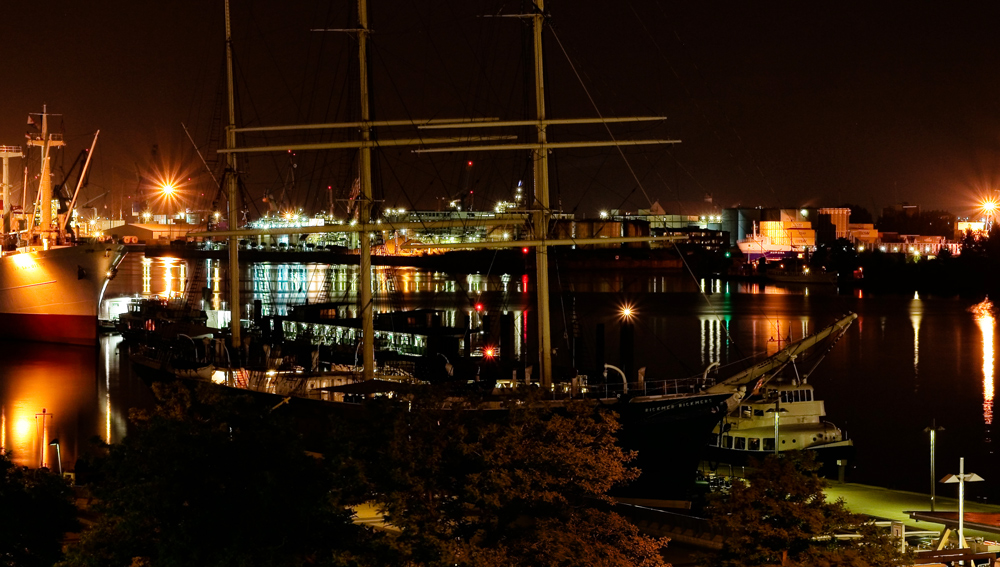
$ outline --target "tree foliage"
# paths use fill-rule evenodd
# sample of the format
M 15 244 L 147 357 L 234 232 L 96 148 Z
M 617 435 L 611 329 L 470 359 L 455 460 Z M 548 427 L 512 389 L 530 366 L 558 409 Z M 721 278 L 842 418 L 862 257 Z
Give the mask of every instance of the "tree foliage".
M 340 487 L 352 483 L 333 474 L 323 461 L 305 453 L 299 438 L 280 417 L 242 397 L 221 397 L 201 388 L 196 394 L 179 385 L 154 389 L 160 402 L 153 412 L 134 412 L 130 417 L 139 426 L 120 443 L 106 447 L 106 454 L 94 464 L 98 476 L 92 487 L 100 517 L 96 527 L 86 532 L 63 566 L 145 565 L 258 566 L 350 564 L 371 540 L 368 531 L 352 523 Z
M 844 238 L 838 238 L 834 242 L 818 247 L 810 259 L 810 265 L 815 269 L 823 269 L 831 273 L 837 273 L 844 277 L 849 277 L 860 265 L 858 256 L 854 244 Z
M 0 453 L 0 538 L 0 567 L 28 567 L 52 565 L 62 555 L 62 540 L 66 533 L 78 528 L 72 488 L 59 475 L 44 469 L 29 469 L 17 466 L 13 463 L 9 454 Z
M 459 407 L 441 410 L 438 406 L 409 411 L 399 405 L 385 404 L 378 408 L 372 421 L 382 424 L 364 444 L 375 498 L 400 533 L 396 541 L 401 555 L 416 565 L 537 565 L 650 566 L 663 565 L 659 551 L 667 542 L 647 537 L 610 509 L 606 493 L 612 486 L 636 478 L 637 471 L 625 465 L 633 457 L 616 446 L 614 435 L 620 425 L 614 415 L 583 404 L 568 406 L 564 412 L 556 413 L 527 404 L 516 404 L 508 410 L 472 411 Z
M 903 210 L 885 209 L 877 224 L 879 230 L 885 232 L 896 232 L 902 234 L 911 234 L 927 236 L 942 236 L 950 239 L 954 236 L 956 219 L 954 215 L 946 211 L 937 210 L 923 211 L 916 214 L 908 214 Z
M 777 456 L 773 455 L 753 464 L 745 480 L 736 479 L 728 493 L 714 498 L 709 508 L 714 527 L 726 534 L 724 548 L 719 554 L 717 564 L 727 567 L 794 564 L 799 565 L 892 567 L 907 564 L 907 557 L 898 551 L 897 544 L 863 517 L 847 511 L 842 501 L 830 502 L 826 500 L 823 489 L 825 481 L 816 475 L 819 465 L 809 452 L 791 451 Z M 832 536 L 848 531 L 859 531 L 861 539 L 837 540 Z
M 193 393 L 182 386 L 156 387 L 159 404 L 153 412 L 133 412 L 136 430 L 119 444 L 104 447 L 104 454 L 92 464 L 99 522 L 87 532 L 62 565 L 68 567 L 105 565 L 140 566 L 247 566 L 322 565 L 479 566 L 524 565 L 662 566 L 660 551 L 667 541 L 645 537 L 612 509 L 607 490 L 638 475 L 627 463 L 631 456 L 615 445 L 616 415 L 575 404 L 556 414 L 525 402 L 503 411 L 473 411 L 437 400 L 420 407 L 389 400 L 372 400 L 362 420 L 354 416 L 333 422 L 322 460 L 306 453 L 299 436 L 277 412 L 243 397 L 222 397 L 203 387 Z M 377 503 L 390 523 L 388 533 L 352 523 L 348 505 L 364 501 Z

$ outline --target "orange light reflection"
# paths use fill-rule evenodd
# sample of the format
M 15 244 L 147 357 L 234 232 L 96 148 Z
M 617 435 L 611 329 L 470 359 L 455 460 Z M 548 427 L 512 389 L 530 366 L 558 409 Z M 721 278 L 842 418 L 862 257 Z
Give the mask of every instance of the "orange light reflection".
M 996 322 L 993 313 L 993 304 L 987 299 L 972 308 L 983 337 L 983 390 L 984 394 L 983 409 L 985 424 L 992 425 L 993 411 L 994 381 L 995 347 L 995 334 Z

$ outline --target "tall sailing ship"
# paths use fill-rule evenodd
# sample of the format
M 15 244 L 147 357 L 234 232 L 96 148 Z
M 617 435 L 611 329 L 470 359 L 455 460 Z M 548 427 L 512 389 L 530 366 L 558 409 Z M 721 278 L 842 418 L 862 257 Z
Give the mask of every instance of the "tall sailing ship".
M 397 381 L 377 379 L 371 272 L 371 232 L 384 229 L 426 228 L 430 223 L 387 222 L 379 226 L 372 219 L 371 152 L 376 145 L 416 145 L 429 152 L 428 144 L 443 144 L 439 151 L 528 150 L 534 154 L 534 200 L 539 204 L 527 229 L 530 238 L 490 244 L 535 249 L 535 285 L 538 329 L 537 374 L 523 379 L 545 394 L 544 405 L 557 409 L 573 399 L 590 399 L 599 407 L 619 413 L 623 426 L 619 436 L 622 446 L 639 454 L 634 463 L 644 474 L 621 494 L 637 502 L 661 506 L 686 492 L 715 424 L 745 396 L 748 386 L 767 380 L 802 352 L 831 337 L 841 335 L 854 319 L 852 315 L 724 381 L 709 380 L 707 376 L 683 380 L 643 380 L 631 383 L 590 385 L 556 383 L 552 359 L 547 251 L 549 246 L 588 243 L 588 239 L 552 239 L 547 162 L 550 150 L 565 147 L 590 147 L 672 143 L 676 140 L 621 140 L 549 143 L 545 131 L 550 125 L 659 121 L 661 117 L 560 120 L 546 119 L 542 82 L 541 38 L 545 15 L 543 3 L 538 1 L 536 13 L 522 15 L 533 21 L 536 110 L 534 119 L 514 122 L 488 119 L 372 121 L 368 109 L 366 44 L 368 36 L 366 0 L 359 0 L 358 21 L 361 121 L 324 127 L 361 129 L 360 140 L 322 144 L 286 144 L 279 146 L 237 147 L 235 133 L 255 128 L 236 128 L 232 91 L 232 41 L 227 19 L 227 71 L 229 87 L 229 122 L 224 153 L 227 160 L 226 184 L 230 219 L 239 219 L 236 158 L 237 154 L 341 148 L 356 148 L 359 153 L 359 213 L 356 225 L 331 227 L 304 227 L 296 230 L 278 229 L 282 233 L 357 232 L 360 264 L 358 299 L 361 323 L 360 364 L 355 367 L 357 381 L 325 390 L 364 396 L 401 391 Z M 486 128 L 513 124 L 535 126 L 537 138 L 526 144 L 484 143 L 504 140 L 489 136 L 461 136 L 473 145 L 452 148 L 455 138 L 434 139 L 421 136 L 408 140 L 375 139 L 372 132 L 376 127 L 409 125 L 419 128 L 453 129 Z M 275 233 L 267 229 L 241 229 L 231 226 L 226 230 L 196 233 L 191 236 L 228 238 L 231 320 L 230 343 L 233 353 L 243 349 L 239 270 L 239 239 Z M 299 400 L 296 391 L 307 397 L 320 397 L 319 388 L 308 388 L 308 378 L 291 378 L 302 383 L 287 390 L 278 390 L 277 380 L 263 380 L 257 394 L 283 397 L 282 403 L 304 407 L 310 402 Z M 502 401 L 508 393 L 498 389 L 482 397 L 481 411 L 504 411 Z M 229 368 L 223 371 L 225 385 L 244 388 L 239 378 L 248 372 L 228 358 Z M 162 374 L 163 367 L 135 361 L 138 370 Z M 675 237 L 630 237 L 615 241 L 668 240 Z M 266 130 L 296 130 L 304 126 L 267 126 Z M 337 400 L 330 405 L 339 411 L 350 404 Z M 455 400 L 461 402 L 472 398 L 457 392 Z M 277 369 L 263 369 L 273 378 L 278 377 Z M 461 247 L 484 247 L 465 243 Z
M 103 292 L 125 254 L 124 245 L 96 240 L 78 241 L 70 229 L 69 222 L 75 203 L 76 195 L 70 200 L 66 215 L 52 214 L 51 151 L 63 145 L 62 135 L 48 132 L 48 112 L 41 112 L 41 133 L 29 134 L 28 145 L 40 148 L 41 171 L 37 198 L 39 223 L 35 225 L 36 214 L 33 207 L 26 220 L 27 226 L 12 230 L 12 210 L 7 162 L 10 157 L 21 157 L 20 148 L 6 146 L 0 149 L 3 159 L 3 218 L 4 240 L 0 266 L 0 339 L 23 340 L 82 345 L 95 344 L 98 335 L 97 320 L 98 309 Z

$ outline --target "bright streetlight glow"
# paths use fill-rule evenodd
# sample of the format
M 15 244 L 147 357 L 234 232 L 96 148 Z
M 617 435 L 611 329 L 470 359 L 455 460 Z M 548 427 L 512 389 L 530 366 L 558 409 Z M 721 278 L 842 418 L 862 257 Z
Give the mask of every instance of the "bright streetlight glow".
M 634 318 L 636 314 L 635 310 L 633 306 L 629 304 L 625 304 L 620 307 L 620 316 L 623 321 L 630 321 Z

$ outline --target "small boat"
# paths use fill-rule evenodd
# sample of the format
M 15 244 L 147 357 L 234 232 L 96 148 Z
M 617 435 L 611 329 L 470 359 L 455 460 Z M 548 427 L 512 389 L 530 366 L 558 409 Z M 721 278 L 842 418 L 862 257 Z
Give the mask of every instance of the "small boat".
M 837 426 L 823 419 L 826 415 L 824 402 L 816 397 L 813 385 L 794 380 L 788 383 L 781 383 L 762 387 L 757 394 L 749 396 L 729 412 L 716 427 L 707 454 L 707 468 L 724 474 L 736 472 L 733 468 L 747 465 L 751 457 L 761 459 L 769 454 L 790 450 L 807 450 L 816 452 L 818 461 L 823 463 L 824 472 L 829 473 L 846 466 L 846 460 L 853 457 L 854 450 L 853 441 L 847 438 Z
M 177 378 L 210 381 L 215 373 L 216 368 L 212 363 L 201 361 L 187 360 L 175 357 L 174 353 L 168 350 L 159 351 L 141 347 L 129 349 L 129 358 L 135 371 L 147 382 L 164 381 L 170 381 Z
M 127 306 L 127 311 L 119 315 L 114 322 L 114 330 L 128 338 L 139 340 L 151 332 L 166 325 L 170 325 L 178 328 L 171 334 L 183 333 L 191 336 L 204 334 L 211 331 L 207 326 L 208 317 L 204 311 L 192 309 L 184 300 L 170 300 L 158 297 L 150 298 L 133 298 Z
M 807 266 L 802 267 L 778 268 L 772 268 L 767 271 L 766 278 L 771 281 L 781 283 L 827 284 L 837 284 L 838 274 L 819 270 L 814 270 Z

